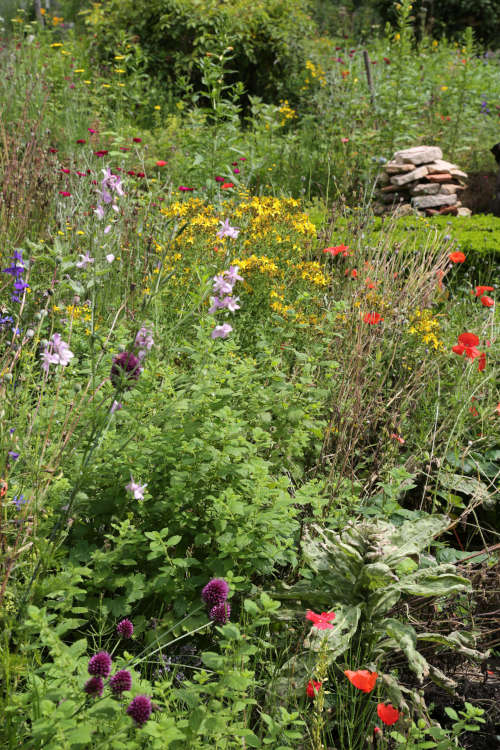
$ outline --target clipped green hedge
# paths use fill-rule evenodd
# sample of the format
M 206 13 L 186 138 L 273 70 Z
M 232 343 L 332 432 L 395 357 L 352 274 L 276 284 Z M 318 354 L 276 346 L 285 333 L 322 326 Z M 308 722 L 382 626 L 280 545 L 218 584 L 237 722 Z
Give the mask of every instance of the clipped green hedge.
M 308 0 L 168 0 L 108 0 L 104 3 L 94 5 L 86 20 L 94 31 L 96 48 L 101 59 L 112 62 L 117 50 L 117 40 L 127 38 L 139 44 L 147 59 L 147 72 L 173 88 L 182 79 L 198 88 L 201 79 L 197 61 L 208 52 L 217 52 L 227 45 L 234 47 L 234 57 L 231 62 L 231 69 L 238 71 L 238 80 L 242 81 L 248 94 L 257 95 L 270 102 L 293 94 L 295 73 L 304 68 L 306 58 L 305 41 L 314 32 L 315 24 L 307 12 Z
M 417 232 L 426 235 L 430 228 L 435 228 L 450 236 L 457 244 L 457 248 L 474 256 L 490 256 L 500 262 L 500 218 L 489 214 L 480 214 L 469 217 L 437 216 L 426 218 L 407 216 L 398 220 L 395 232 L 395 240 L 400 241 L 408 236 L 408 232 Z M 382 228 L 382 219 L 378 218 L 375 221 L 374 229 L 379 232 Z
M 340 218 L 335 223 L 335 239 L 349 244 L 353 232 L 362 231 L 366 239 L 376 242 L 380 232 L 391 233 L 392 243 L 405 243 L 418 248 L 420 239 L 424 245 L 430 231 L 436 230 L 456 241 L 455 249 L 459 249 L 469 256 L 469 260 L 481 264 L 490 263 L 497 267 L 500 263 L 500 218 L 489 214 L 479 214 L 469 217 L 456 217 L 447 215 L 430 217 L 404 216 L 395 221 L 390 217 L 373 217 L 361 229 L 355 217 L 350 219 Z

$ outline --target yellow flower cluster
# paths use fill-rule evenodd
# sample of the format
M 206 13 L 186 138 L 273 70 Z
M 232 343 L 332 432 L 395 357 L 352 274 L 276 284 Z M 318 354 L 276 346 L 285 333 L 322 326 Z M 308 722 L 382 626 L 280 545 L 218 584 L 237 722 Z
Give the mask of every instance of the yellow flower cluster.
M 280 101 L 279 113 L 281 117 L 280 121 L 280 125 L 283 127 L 287 122 L 297 118 L 296 111 L 289 106 L 289 101 L 286 99 Z
M 436 351 L 445 351 L 444 342 L 439 338 L 440 324 L 438 320 L 432 315 L 432 311 L 428 309 L 420 310 L 416 309 L 411 319 L 411 324 L 409 328 L 409 333 L 419 336 L 422 342 L 427 345 L 431 345 Z
M 237 265 L 241 274 L 251 271 L 256 270 L 260 273 L 268 276 L 272 278 L 278 276 L 282 277 L 283 273 L 273 259 L 265 255 L 259 256 L 252 254 L 250 257 L 241 259 L 235 259 L 232 264 Z
M 314 79 L 318 81 L 322 87 L 326 86 L 326 76 L 325 72 L 319 64 L 315 64 L 311 61 L 309 59 L 306 63 L 306 68 L 308 72 L 306 79 L 306 84 L 310 83 L 309 74 L 313 80 Z
M 310 281 L 315 285 L 320 287 L 324 287 L 328 285 L 329 281 L 323 272 L 320 264 L 316 261 L 312 262 L 301 262 L 294 265 L 293 268 L 297 270 L 300 274 L 300 276 L 303 280 Z M 291 265 L 289 261 L 289 265 Z

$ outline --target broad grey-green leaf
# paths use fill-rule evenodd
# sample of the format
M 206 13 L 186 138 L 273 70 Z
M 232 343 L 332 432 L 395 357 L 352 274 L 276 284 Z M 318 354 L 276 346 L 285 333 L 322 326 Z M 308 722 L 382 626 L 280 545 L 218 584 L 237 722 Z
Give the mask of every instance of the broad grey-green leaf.
M 429 674 L 429 665 L 426 659 L 416 650 L 417 640 L 416 633 L 413 627 L 407 624 L 402 623 L 397 620 L 388 617 L 384 622 L 385 630 L 388 636 L 393 639 L 399 648 L 405 653 L 410 667 L 414 672 L 420 681 Z
M 445 516 L 436 514 L 415 520 L 405 522 L 391 534 L 391 543 L 397 548 L 397 552 L 388 555 L 385 561 L 389 564 L 394 563 L 403 558 L 419 553 L 424 549 L 429 546 L 433 539 L 447 527 L 449 523 L 449 519 Z
M 470 658 L 482 661 L 487 657 L 487 653 L 484 653 L 472 647 L 474 644 L 473 637 L 468 633 L 461 633 L 458 631 L 454 631 L 447 635 L 436 633 L 423 633 L 417 634 L 417 640 L 420 641 L 436 643 L 449 647 Z
M 369 589 L 374 590 L 382 588 L 387 586 L 398 580 L 397 576 L 392 572 L 389 566 L 382 562 L 376 562 L 363 566 L 362 573 L 363 577 L 368 585 Z
M 458 683 L 448 676 L 443 672 L 436 667 L 431 664 L 428 664 L 429 668 L 429 675 L 433 682 L 441 687 L 451 694 L 454 694 Z
M 398 586 L 401 591 L 412 595 L 425 596 L 444 596 L 459 592 L 471 590 L 471 584 L 469 580 L 452 573 L 446 572 L 440 572 L 444 566 L 437 566 L 433 568 L 417 571 L 413 574 L 402 579 Z

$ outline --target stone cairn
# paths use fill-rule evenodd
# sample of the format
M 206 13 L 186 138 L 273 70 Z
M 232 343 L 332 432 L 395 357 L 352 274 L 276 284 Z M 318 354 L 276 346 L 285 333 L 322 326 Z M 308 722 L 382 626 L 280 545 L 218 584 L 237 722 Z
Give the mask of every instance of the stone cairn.
M 396 152 L 392 160 L 386 163 L 380 176 L 377 196 L 379 201 L 377 213 L 384 213 L 398 208 L 398 213 L 413 213 L 413 211 L 426 215 L 446 214 L 468 216 L 472 212 L 467 208 L 463 207 L 459 199 L 460 192 L 465 189 L 467 174 L 455 165 L 442 159 L 442 150 L 437 146 L 418 146 Z

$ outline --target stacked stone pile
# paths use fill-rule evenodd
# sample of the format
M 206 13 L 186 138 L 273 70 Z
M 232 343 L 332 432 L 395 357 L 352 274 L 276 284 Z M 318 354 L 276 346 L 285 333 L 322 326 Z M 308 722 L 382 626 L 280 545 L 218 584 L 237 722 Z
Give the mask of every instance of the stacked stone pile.
M 396 152 L 392 160 L 386 163 L 379 181 L 378 198 L 381 203 L 381 212 L 390 211 L 397 207 L 404 212 L 415 210 L 426 215 L 444 214 L 461 215 L 470 215 L 470 210 L 463 207 L 459 199 L 460 193 L 465 189 L 467 174 L 455 165 L 443 159 L 441 148 L 434 146 L 419 146 Z

